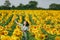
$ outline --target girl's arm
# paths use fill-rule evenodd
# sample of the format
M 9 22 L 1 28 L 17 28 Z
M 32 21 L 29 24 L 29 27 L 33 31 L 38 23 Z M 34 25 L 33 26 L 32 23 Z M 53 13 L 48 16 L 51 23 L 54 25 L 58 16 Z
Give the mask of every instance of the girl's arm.
M 15 19 L 15 23 L 19 25 L 21 23 L 18 23 Z
M 19 23 L 15 20 L 16 24 L 20 26 L 24 26 L 23 25 Z

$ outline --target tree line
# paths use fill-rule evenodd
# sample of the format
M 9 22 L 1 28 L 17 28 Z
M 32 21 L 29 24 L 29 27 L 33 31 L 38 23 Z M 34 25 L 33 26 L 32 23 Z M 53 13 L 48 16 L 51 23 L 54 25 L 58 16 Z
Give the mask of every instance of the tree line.
M 60 10 L 60 4 L 53 3 L 49 5 L 49 8 L 45 9 L 47 8 L 37 7 L 38 3 L 37 1 L 31 1 L 27 4 L 25 5 L 21 3 L 16 7 L 13 5 L 11 7 L 11 4 L 9 0 L 6 0 L 4 4 L 5 5 L 0 6 L 0 10 L 41 10 L 39 9 L 46 10 Z

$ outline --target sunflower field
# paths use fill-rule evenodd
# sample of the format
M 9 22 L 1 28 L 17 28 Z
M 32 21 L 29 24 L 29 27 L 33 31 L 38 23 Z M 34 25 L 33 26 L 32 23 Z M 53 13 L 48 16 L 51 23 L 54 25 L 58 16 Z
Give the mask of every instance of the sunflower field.
M 23 36 L 23 32 L 21 30 L 20 26 L 19 26 L 15 23 L 15 19 L 20 23 L 23 23 L 24 20 L 28 21 L 29 25 L 30 24 L 29 28 L 28 32 L 29 30 L 28 36 L 29 34 L 29 40 L 60 40 L 60 10 L 0 10 L 0 40 L 21 40 L 22 36 Z M 18 19 L 16 19 L 16 18 L 17 18 Z

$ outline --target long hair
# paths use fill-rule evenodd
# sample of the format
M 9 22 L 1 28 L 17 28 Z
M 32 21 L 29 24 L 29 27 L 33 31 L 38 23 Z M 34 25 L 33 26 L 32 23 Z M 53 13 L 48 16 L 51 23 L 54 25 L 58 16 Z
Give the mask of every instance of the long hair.
M 26 26 L 29 26 L 29 24 L 26 20 Z
M 26 20 L 26 25 L 28 28 L 29 24 Z M 23 25 L 24 25 L 24 24 L 23 23 Z

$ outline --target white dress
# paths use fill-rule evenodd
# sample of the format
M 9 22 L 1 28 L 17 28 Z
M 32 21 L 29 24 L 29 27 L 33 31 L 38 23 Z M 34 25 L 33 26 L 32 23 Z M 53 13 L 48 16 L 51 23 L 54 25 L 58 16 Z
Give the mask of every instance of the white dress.
M 27 26 L 23 26 L 23 24 L 19 24 L 21 28 L 22 31 L 24 31 L 23 34 L 25 38 L 24 40 L 27 40 L 27 35 L 26 30 L 27 32 L 28 28 Z
M 23 24 L 19 24 L 21 28 L 21 30 L 26 31 L 28 30 L 28 27 L 27 26 L 23 26 Z

